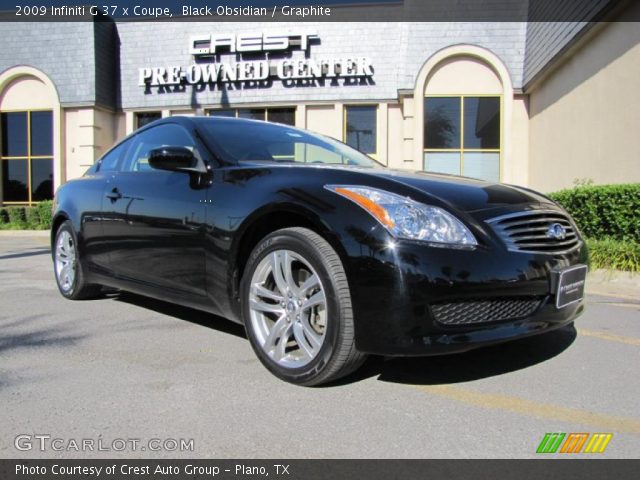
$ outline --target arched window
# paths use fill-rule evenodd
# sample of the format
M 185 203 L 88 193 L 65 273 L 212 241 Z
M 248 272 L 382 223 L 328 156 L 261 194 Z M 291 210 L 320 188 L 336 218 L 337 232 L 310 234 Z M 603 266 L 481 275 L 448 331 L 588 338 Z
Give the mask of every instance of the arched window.
M 504 126 L 509 124 L 513 92 L 508 73 L 500 60 L 487 50 L 475 46 L 457 45 L 436 53 L 427 61 L 421 70 L 416 83 L 416 133 L 414 137 L 424 171 L 462 175 L 492 181 L 503 181 L 503 160 L 508 149 L 508 141 L 503 134 Z
M 502 114 L 502 88 L 498 78 L 493 71 L 479 60 L 462 56 L 441 63 L 434 71 L 428 80 L 425 91 L 424 106 L 424 169 L 433 172 L 460 175 L 494 181 L 500 181 Z
M 27 74 L 15 76 L 0 86 L 0 172 L 1 180 L 0 201 L 4 204 L 31 204 L 44 200 L 52 199 L 54 190 L 55 152 L 54 120 L 58 107 L 57 96 L 51 87 L 35 76 Z

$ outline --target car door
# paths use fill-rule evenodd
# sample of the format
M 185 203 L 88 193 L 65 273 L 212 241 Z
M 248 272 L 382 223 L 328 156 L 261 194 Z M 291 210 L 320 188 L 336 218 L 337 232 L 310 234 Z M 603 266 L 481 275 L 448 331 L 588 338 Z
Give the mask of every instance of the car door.
M 112 220 L 104 210 L 105 206 L 110 207 L 105 194 L 117 170 L 120 163 L 131 143 L 131 137 L 115 146 L 104 155 L 98 161 L 85 176 L 93 179 L 95 184 L 91 186 L 92 198 L 95 194 L 95 201 L 89 200 L 87 196 L 83 196 L 83 207 L 84 211 L 81 223 L 85 257 L 89 268 L 93 271 L 101 273 L 109 272 L 110 268 L 109 259 L 109 250 L 110 240 L 105 234 L 104 225 Z
M 105 193 L 104 215 L 111 220 L 104 223 L 104 233 L 109 239 L 109 261 L 112 272 L 115 276 L 162 289 L 170 289 L 174 293 L 188 293 L 202 296 L 206 295 L 205 274 L 204 231 L 206 189 L 191 180 L 190 173 L 154 169 L 149 166 L 148 159 L 150 150 L 164 146 L 179 146 L 189 148 L 196 156 L 200 155 L 196 140 L 185 128 L 177 124 L 167 123 L 144 130 L 134 137 L 117 173 L 110 180 Z

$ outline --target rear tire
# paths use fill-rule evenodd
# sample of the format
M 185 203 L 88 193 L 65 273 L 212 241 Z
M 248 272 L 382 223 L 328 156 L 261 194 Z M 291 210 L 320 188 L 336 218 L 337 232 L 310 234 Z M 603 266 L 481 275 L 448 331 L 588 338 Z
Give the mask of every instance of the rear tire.
M 53 245 L 52 252 L 55 278 L 60 292 L 66 299 L 77 300 L 94 298 L 100 295 L 102 286 L 86 283 L 82 262 L 78 252 L 77 243 L 77 238 L 71 222 L 67 220 L 61 224 L 56 233 Z
M 241 281 L 242 314 L 249 340 L 256 354 L 265 367 L 282 380 L 299 385 L 313 386 L 336 380 L 360 368 L 367 356 L 356 350 L 351 298 L 346 276 L 341 260 L 329 243 L 313 231 L 296 227 L 275 231 L 263 239 L 251 253 Z

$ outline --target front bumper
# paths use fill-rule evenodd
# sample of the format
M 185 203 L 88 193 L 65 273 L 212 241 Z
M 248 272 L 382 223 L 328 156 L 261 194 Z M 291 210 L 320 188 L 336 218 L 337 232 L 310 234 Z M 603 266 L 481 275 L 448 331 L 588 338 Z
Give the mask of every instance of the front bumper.
M 584 300 L 561 309 L 555 308 L 554 278 L 553 271 L 588 261 L 584 244 L 571 252 L 560 255 L 535 254 L 509 251 L 496 244 L 481 246 L 474 250 L 460 250 L 431 247 L 413 242 L 393 242 L 381 235 L 378 241 L 371 240 L 355 254 L 350 255 L 348 270 L 355 321 L 356 347 L 361 351 L 374 354 L 397 356 L 412 356 L 433 355 L 459 352 L 551 331 L 570 323 L 584 311 Z M 507 318 L 479 323 L 445 324 L 436 320 L 433 307 L 444 302 L 449 303 L 493 300 L 497 302 L 510 299 L 534 299 L 539 302 L 525 317 Z

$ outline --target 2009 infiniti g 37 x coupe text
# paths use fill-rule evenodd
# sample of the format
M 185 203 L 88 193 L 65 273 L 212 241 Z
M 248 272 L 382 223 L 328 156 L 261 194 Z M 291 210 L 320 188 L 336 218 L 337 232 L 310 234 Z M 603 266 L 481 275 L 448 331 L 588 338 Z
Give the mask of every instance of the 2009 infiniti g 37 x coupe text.
M 102 286 L 122 289 L 211 312 L 244 324 L 251 344 L 262 363 L 278 377 L 297 384 L 314 385 L 334 380 L 355 370 L 369 353 L 385 355 L 424 355 L 457 352 L 549 331 L 572 322 L 582 311 L 587 251 L 569 214 L 546 197 L 526 189 L 453 176 L 386 170 L 368 157 L 332 139 L 282 125 L 228 118 L 173 117 L 154 122 L 126 138 L 102 157 L 85 175 L 62 186 L 55 195 L 52 240 L 55 275 L 61 294 L 73 300 L 98 295 Z

